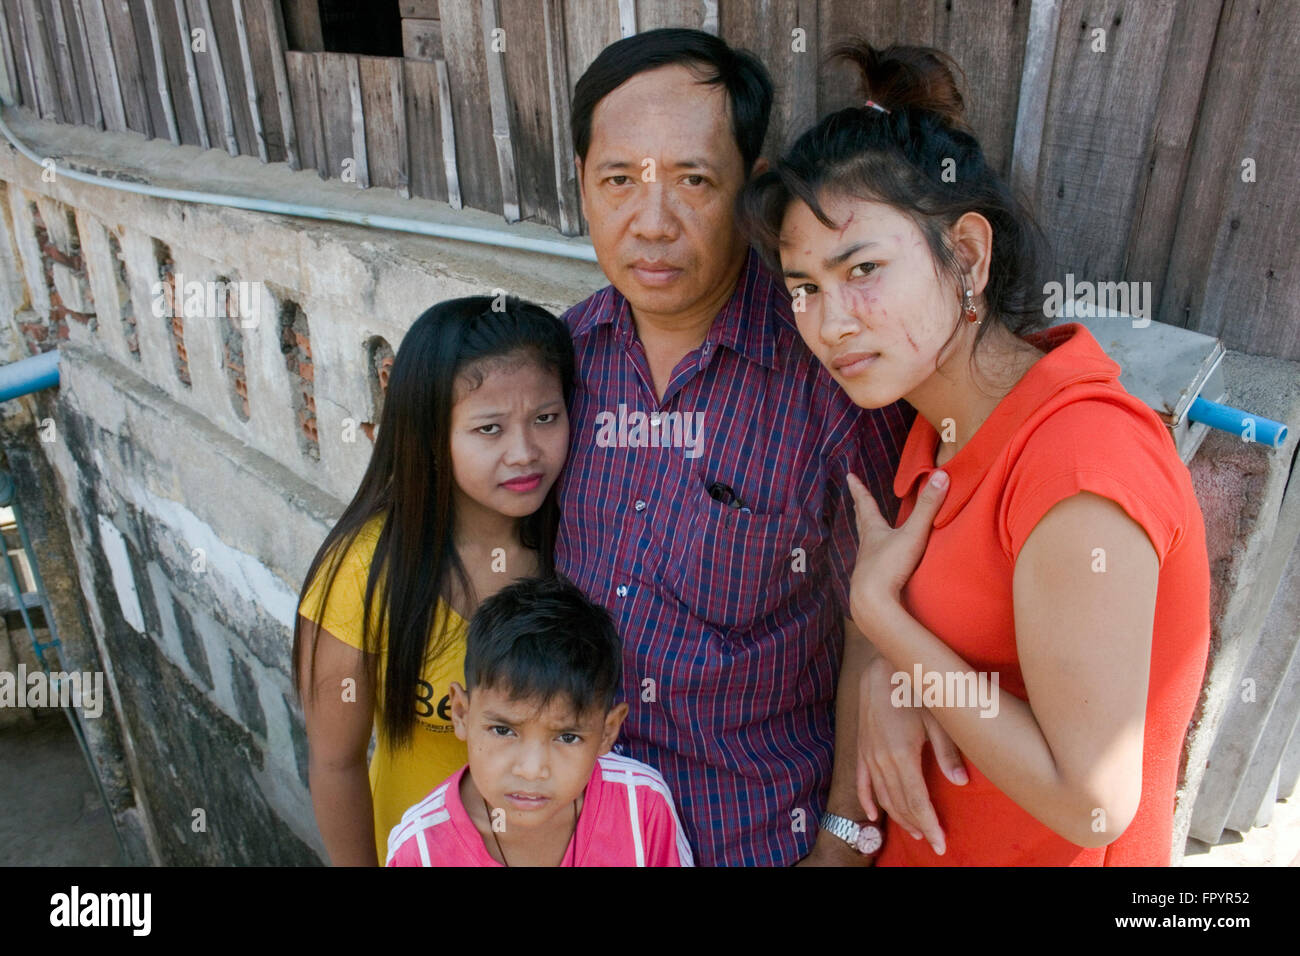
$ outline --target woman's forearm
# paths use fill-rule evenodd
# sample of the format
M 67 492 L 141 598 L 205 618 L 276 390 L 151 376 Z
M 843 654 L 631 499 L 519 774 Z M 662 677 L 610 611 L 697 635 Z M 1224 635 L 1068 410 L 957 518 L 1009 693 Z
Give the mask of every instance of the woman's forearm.
M 313 761 L 309 765 L 310 790 L 317 821 L 331 864 L 337 866 L 377 866 L 377 852 L 375 844 L 373 805 L 366 763 L 329 767 Z
M 925 687 L 918 687 L 902 702 L 910 706 L 918 697 L 923 700 L 960 750 L 994 785 L 1027 812 L 1067 840 L 1082 846 L 1104 846 L 1126 827 L 1132 814 L 1121 808 L 1099 806 L 1100 798 L 1078 781 L 1065 780 L 1028 703 L 997 689 L 982 708 L 978 699 L 966 699 L 963 706 L 941 694 L 936 706 L 933 697 L 924 698 Z M 875 602 L 858 626 L 897 671 L 907 675 L 910 688 L 917 664 L 923 675 L 936 674 L 950 687 L 946 676 L 971 673 L 970 665 L 920 623 L 896 600 L 884 599 Z M 1105 811 L 1106 826 L 1099 832 L 1093 828 L 1098 809 Z

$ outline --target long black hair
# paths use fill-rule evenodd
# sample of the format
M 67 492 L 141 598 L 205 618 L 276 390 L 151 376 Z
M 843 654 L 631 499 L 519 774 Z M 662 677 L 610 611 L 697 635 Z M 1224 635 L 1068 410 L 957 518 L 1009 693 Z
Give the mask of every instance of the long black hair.
M 303 595 L 328 562 L 329 567 L 316 612 L 305 617 L 320 621 L 341 562 L 361 530 L 376 517 L 383 522 L 369 567 L 363 606 L 364 648 L 376 668 L 387 623 L 387 656 L 379 727 L 396 746 L 411 740 L 415 719 L 413 703 L 425 660 L 445 653 L 450 636 L 432 633 L 438 598 L 447 593 L 453 575 L 468 595 L 474 593 L 454 545 L 455 501 L 450 442 L 450 423 L 457 377 L 476 374 L 482 361 L 520 355 L 558 376 L 566 405 L 571 400 L 574 378 L 574 348 L 565 324 L 545 309 L 514 297 L 476 296 L 443 301 L 422 313 L 403 338 L 391 370 L 372 456 L 356 493 L 314 557 L 303 585 Z M 520 521 L 520 537 L 524 546 L 537 550 L 543 574 L 554 572 L 553 553 L 559 513 L 554 485 L 540 508 Z M 302 695 L 302 666 L 309 651 L 313 665 L 319 623 L 305 635 L 301 622 L 295 632 L 293 659 L 295 686 Z M 378 587 L 381 598 L 374 620 L 371 612 Z
M 737 198 L 737 221 L 773 270 L 780 274 L 779 235 L 786 210 L 791 201 L 802 200 L 827 228 L 839 228 L 826 214 L 820 200 L 829 196 L 864 199 L 884 203 L 911 217 L 924 235 L 935 263 L 960 283 L 964 270 L 946 239 L 946 229 L 967 212 L 980 213 L 992 226 L 993 242 L 988 281 L 983 294 L 989 317 L 1019 336 L 1044 325 L 1042 278 L 1045 246 L 1042 233 L 1027 208 L 989 164 L 964 119 L 964 101 L 955 75 L 962 72 L 952 58 L 934 48 L 894 45 L 879 51 L 862 38 L 851 38 L 833 47 L 827 59 L 848 61 L 859 72 L 862 104 L 832 112 L 800 136 L 773 168 L 752 180 Z M 995 323 L 982 322 L 974 339 L 976 347 Z

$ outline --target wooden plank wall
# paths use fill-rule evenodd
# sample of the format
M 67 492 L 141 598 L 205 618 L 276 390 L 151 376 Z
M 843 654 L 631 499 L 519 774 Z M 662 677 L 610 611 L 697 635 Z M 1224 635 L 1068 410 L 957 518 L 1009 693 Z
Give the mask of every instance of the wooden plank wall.
M 73 67 L 73 51 L 71 42 L 58 0 L 40 0 L 32 5 L 43 25 L 44 36 L 51 56 L 52 65 L 56 72 L 62 109 L 67 122 L 90 125 L 88 118 L 83 112 L 81 93 Z
M 564 5 L 568 71 L 568 76 L 571 89 L 602 49 L 621 38 L 617 5 L 606 0 L 565 0 Z
M 767 68 L 773 80 L 775 97 L 764 147 L 764 155 L 774 159 L 817 119 L 819 43 L 818 0 L 763 0 L 755 4 L 723 3 L 721 11 L 721 36 L 734 46 L 745 49 L 756 55 Z
M 1140 5 L 1119 0 L 1063 0 L 1037 178 L 1031 194 L 1049 237 L 1069 237 L 1069 243 L 1056 243 L 1056 275 L 1062 282 L 1069 271 L 1079 280 L 1118 281 L 1125 277 L 1126 237 L 1132 228 L 1138 193 L 1152 139 L 1162 77 L 1172 35 L 1174 4 L 1165 0 Z M 1097 52 L 1103 38 L 1106 50 Z
M 35 92 L 32 82 L 27 47 L 21 27 L 21 21 L 19 11 L 19 0 L 0 0 L 0 7 L 3 11 L 6 31 L 7 52 L 12 56 L 14 73 L 8 77 L 8 86 L 18 102 L 36 111 Z M 10 67 L 6 60 L 6 71 Z
M 446 202 L 448 197 L 441 132 L 442 124 L 437 68 L 436 62 L 405 59 L 403 65 L 411 193 L 416 196 Z
M 445 37 L 455 37 L 458 41 L 444 44 L 455 132 L 456 160 L 463 203 L 468 206 L 502 212 L 502 192 L 496 145 L 494 140 L 487 71 L 486 48 L 481 19 L 481 3 L 477 0 L 447 0 L 438 6 Z
M 144 64 L 152 61 L 138 46 L 131 6 L 127 0 L 102 0 L 103 9 L 108 23 L 114 59 L 120 84 L 127 128 L 151 138 L 155 135 L 149 102 Z M 139 15 L 143 21 L 143 10 Z M 166 136 L 165 127 L 161 135 Z
M 918 43 L 944 48 L 963 67 L 967 117 L 992 163 L 1028 198 L 1052 246 L 1051 279 L 1149 282 L 1157 319 L 1220 335 L 1229 347 L 1300 360 L 1300 281 L 1290 231 L 1300 212 L 1293 156 L 1300 134 L 1300 22 L 1286 0 L 582 0 L 400 0 L 400 15 L 428 35 L 419 48 L 440 59 L 380 58 L 321 51 L 319 17 L 312 0 L 0 0 L 0 35 L 7 90 L 38 116 L 281 161 L 339 179 L 347 159 L 357 186 L 391 187 L 406 195 L 517 215 L 574 234 L 583 232 L 569 126 L 572 89 L 599 51 L 628 32 L 675 26 L 705 29 L 760 56 L 773 77 L 777 95 L 763 154 L 773 159 L 820 116 L 860 101 L 848 68 L 822 61 L 833 41 L 860 34 L 875 44 Z M 487 27 L 503 29 L 504 50 L 495 51 Z M 203 50 L 191 49 L 192 30 L 203 30 Z
M 515 174 L 520 200 L 521 218 L 534 220 L 559 228 L 561 224 L 559 198 L 556 189 L 556 158 L 552 140 L 550 85 L 547 67 L 547 36 L 544 29 L 543 6 L 535 0 L 498 0 L 506 44 L 502 56 L 508 98 L 510 135 L 515 159 Z
M 1244 3 L 1227 0 L 1204 83 L 1204 97 L 1188 155 L 1186 182 L 1174 227 L 1158 318 L 1220 336 L 1232 349 L 1300 360 L 1300 271 L 1296 262 L 1294 226 L 1300 219 L 1300 183 L 1297 179 L 1295 155 L 1300 136 L 1300 21 L 1292 5 L 1284 3 Z M 1254 160 L 1254 181 L 1245 181 L 1245 160 Z

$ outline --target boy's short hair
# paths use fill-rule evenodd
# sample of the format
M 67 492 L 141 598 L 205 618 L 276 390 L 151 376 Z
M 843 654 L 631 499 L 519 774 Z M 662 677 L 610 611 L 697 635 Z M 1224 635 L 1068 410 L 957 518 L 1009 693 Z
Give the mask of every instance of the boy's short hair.
M 599 706 L 606 713 L 613 706 L 622 671 L 622 645 L 609 612 L 588 600 L 581 590 L 561 576 L 550 578 L 523 578 L 483 601 L 473 616 L 468 629 L 465 663 L 466 689 L 471 692 L 481 685 L 505 691 L 517 699 L 537 700 L 543 708 L 557 697 L 566 699 L 579 715 Z

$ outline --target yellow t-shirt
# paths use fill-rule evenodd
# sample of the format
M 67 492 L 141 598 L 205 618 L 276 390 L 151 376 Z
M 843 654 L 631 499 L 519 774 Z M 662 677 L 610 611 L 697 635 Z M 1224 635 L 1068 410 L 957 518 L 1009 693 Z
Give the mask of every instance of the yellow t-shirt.
M 429 645 L 444 628 L 450 629 L 445 652 L 436 660 L 427 658 L 413 705 L 417 722 L 410 745 L 394 749 L 380 728 L 369 768 L 378 863 L 385 862 L 388 836 L 404 812 L 467 762 L 466 745 L 455 736 L 450 713 L 450 684 L 454 681 L 463 685 L 467 621 L 439 599 Z M 383 521 L 377 517 L 363 528 L 341 563 L 319 625 L 350 646 L 363 649 L 362 611 L 369 566 Z M 300 612 L 309 619 L 316 621 L 317 606 L 330 564 L 327 558 L 300 602 Z M 383 678 L 387 663 L 387 623 L 381 635 L 381 654 L 378 668 L 379 686 L 376 696 L 376 714 L 383 713 Z M 372 618 L 376 618 L 384 590 L 378 585 L 372 604 Z

